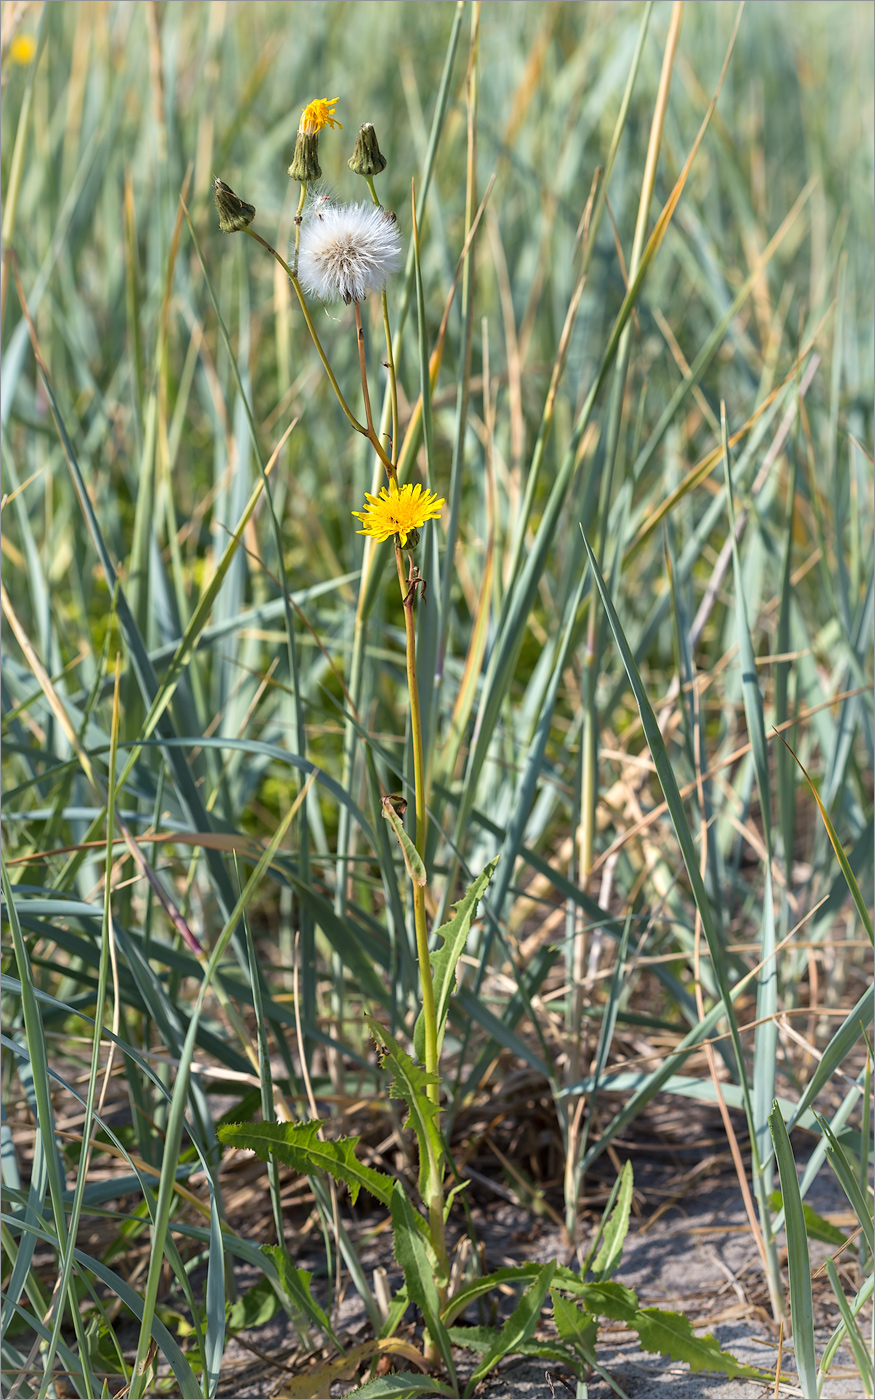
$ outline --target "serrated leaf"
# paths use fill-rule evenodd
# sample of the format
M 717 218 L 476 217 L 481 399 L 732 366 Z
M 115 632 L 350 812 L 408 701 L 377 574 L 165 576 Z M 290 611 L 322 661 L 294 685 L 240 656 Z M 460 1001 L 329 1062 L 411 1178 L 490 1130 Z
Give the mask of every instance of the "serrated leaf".
M 565 1299 L 555 1289 L 551 1291 L 555 1323 L 561 1340 L 583 1359 L 594 1350 L 597 1338 L 598 1324 L 597 1318 L 571 1301 Z
M 709 1334 L 704 1337 L 697 1337 L 688 1319 L 681 1314 L 656 1308 L 638 1309 L 630 1323 L 637 1333 L 643 1350 L 658 1353 L 689 1365 L 693 1372 L 719 1372 L 731 1379 L 742 1377 L 770 1382 L 774 1380 L 774 1376 L 742 1363 L 730 1353 L 722 1349 L 717 1339 Z
M 431 1196 L 430 1182 L 437 1183 L 441 1177 L 443 1150 L 438 1124 L 439 1105 L 428 1097 L 428 1087 L 439 1083 L 439 1079 L 412 1059 L 389 1032 L 374 1018 L 367 1016 L 366 1020 L 376 1041 L 381 1048 L 384 1064 L 387 1060 L 395 1074 L 389 1096 L 402 1099 L 408 1106 L 406 1125 L 411 1127 L 416 1134 L 419 1148 L 419 1189 L 421 1198 L 427 1203 Z
M 619 1265 L 622 1255 L 622 1248 L 628 1231 L 633 1193 L 633 1174 L 631 1162 L 627 1160 L 620 1174 L 617 1200 L 609 1219 L 605 1225 L 602 1246 L 591 1268 L 594 1279 L 598 1282 L 606 1280 Z
M 395 1182 L 390 1203 L 393 1228 L 395 1258 L 403 1271 L 409 1300 L 419 1306 L 432 1341 L 437 1345 L 452 1383 L 455 1388 L 455 1371 L 450 1340 L 440 1316 L 440 1302 L 435 1281 L 435 1260 L 433 1252 L 422 1237 L 421 1228 L 425 1223 L 413 1209 L 400 1182 Z
M 281 1246 L 262 1245 L 261 1250 L 275 1265 L 281 1287 L 292 1309 L 302 1314 L 312 1324 L 319 1328 L 338 1350 L 343 1350 L 336 1338 L 328 1318 L 320 1306 L 312 1296 L 310 1291 L 311 1273 L 296 1267 L 287 1252 Z
M 538 1324 L 543 1304 L 548 1292 L 557 1266 L 555 1260 L 539 1268 L 537 1275 L 498 1334 L 492 1346 L 471 1376 L 464 1394 L 469 1398 L 478 1384 L 505 1356 L 512 1354 L 530 1338 Z
M 464 951 L 479 901 L 491 880 L 500 857 L 495 857 L 472 883 L 461 900 L 454 907 L 453 918 L 439 928 L 436 935 L 442 942 L 430 955 L 438 1031 L 438 1056 L 442 1046 L 450 999 L 456 987 L 455 972 L 459 959 Z M 414 1030 L 414 1049 L 421 1060 L 425 1058 L 425 1031 L 423 1013 L 419 1013 Z
M 427 884 L 427 874 L 421 857 L 405 829 L 389 795 L 381 798 L 382 815 L 391 825 L 400 846 L 408 874 L 412 882 L 422 887 Z
M 584 1283 L 574 1290 L 576 1296 L 581 1299 L 588 1312 L 600 1317 L 607 1317 L 613 1320 L 630 1321 L 638 1309 L 638 1299 L 635 1290 L 613 1281 Z M 560 1281 L 559 1286 L 568 1291 L 565 1282 Z
M 222 1143 L 253 1152 L 264 1162 L 272 1156 L 304 1175 L 316 1172 L 325 1172 L 349 1185 L 352 1204 L 356 1202 L 360 1188 L 364 1187 L 384 1205 L 389 1206 L 394 1183 L 392 1178 L 360 1163 L 354 1155 L 359 1136 L 341 1138 L 331 1141 L 321 1141 L 318 1136 L 322 1123 L 316 1119 L 306 1122 L 229 1124 L 219 1127 L 217 1135 Z

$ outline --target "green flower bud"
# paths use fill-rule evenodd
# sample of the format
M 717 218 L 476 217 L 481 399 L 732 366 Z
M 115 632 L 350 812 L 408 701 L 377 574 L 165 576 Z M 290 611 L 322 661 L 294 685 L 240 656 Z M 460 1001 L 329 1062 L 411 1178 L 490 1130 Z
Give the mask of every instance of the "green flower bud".
M 230 233 L 241 230 L 249 225 L 255 217 L 256 211 L 255 207 L 245 202 L 220 179 L 215 178 L 215 200 L 219 216 L 220 230 L 224 233 Z
M 296 140 L 294 155 L 288 170 L 289 177 L 305 184 L 320 179 L 322 174 L 318 158 L 318 133 L 310 134 L 299 130 Z
M 371 177 L 383 171 L 387 163 L 380 150 L 374 126 L 370 123 L 365 123 L 360 128 L 356 141 L 354 153 L 347 163 L 353 172 L 366 177 Z

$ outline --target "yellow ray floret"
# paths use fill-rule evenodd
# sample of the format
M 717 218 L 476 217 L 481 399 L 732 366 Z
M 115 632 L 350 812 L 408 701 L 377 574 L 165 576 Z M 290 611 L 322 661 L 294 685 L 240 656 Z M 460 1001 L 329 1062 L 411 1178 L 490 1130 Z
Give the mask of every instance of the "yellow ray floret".
M 382 487 L 377 497 L 366 492 L 366 509 L 362 512 L 351 512 L 355 517 L 362 521 L 363 527 L 358 533 L 372 537 L 380 542 L 397 535 L 403 548 L 406 544 L 408 537 L 428 520 L 438 518 L 445 501 L 420 485 L 405 484 L 399 488 L 393 483 L 388 488 Z
M 299 125 L 299 132 L 305 135 L 315 135 L 326 126 L 335 127 L 342 130 L 342 124 L 334 118 L 334 113 L 338 99 L 320 99 L 312 100 L 303 110 Z

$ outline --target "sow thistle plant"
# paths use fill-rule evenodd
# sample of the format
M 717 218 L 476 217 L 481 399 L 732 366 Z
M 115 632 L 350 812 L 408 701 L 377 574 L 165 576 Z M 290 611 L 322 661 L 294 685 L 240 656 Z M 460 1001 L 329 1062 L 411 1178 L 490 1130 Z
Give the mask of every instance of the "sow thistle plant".
M 721 1349 L 713 1337 L 697 1338 L 684 1316 L 640 1306 L 634 1291 L 610 1279 L 620 1262 L 632 1201 L 632 1172 L 628 1163 L 618 1178 L 596 1237 L 577 1272 L 554 1262 L 506 1268 L 485 1277 L 456 1279 L 450 1268 L 446 1228 L 452 1200 L 468 1183 L 458 1180 L 446 1191 L 452 1164 L 441 1126 L 441 1050 L 456 973 L 478 906 L 498 863 L 491 861 L 430 940 L 427 911 L 426 779 L 416 660 L 415 610 L 427 604 L 428 581 L 414 557 L 424 531 L 439 521 L 446 501 L 428 486 L 398 480 L 398 398 L 387 289 L 401 265 L 403 245 L 398 219 L 379 202 L 374 180 L 387 166 L 372 123 L 361 125 L 348 166 L 366 183 L 371 202 L 337 203 L 311 188 L 321 178 L 319 135 L 326 128 L 342 129 L 335 115 L 337 99 L 315 99 L 302 110 L 289 176 L 301 185 L 288 261 L 251 227 L 257 210 L 217 178 L 214 191 L 222 233 L 246 233 L 270 253 L 287 273 L 315 348 L 350 427 L 369 440 L 386 480 L 351 516 L 377 548 L 392 542 L 405 634 L 413 804 L 412 821 L 405 827 L 406 800 L 384 794 L 381 812 L 393 830 L 409 877 L 419 975 L 420 1007 L 408 1048 L 374 1017 L 366 1017 L 383 1063 L 393 1076 L 391 1095 L 405 1102 L 418 1153 L 417 1196 L 413 1201 L 403 1183 L 359 1161 L 356 1137 L 327 1138 L 320 1120 L 295 1121 L 286 1106 L 281 1121 L 223 1125 L 218 1134 L 223 1142 L 317 1179 L 324 1174 L 347 1185 L 354 1204 L 362 1187 L 390 1212 L 396 1258 L 405 1280 L 390 1304 L 379 1338 L 357 1350 L 362 1362 L 390 1353 L 418 1360 L 423 1370 L 370 1379 L 350 1394 L 367 1397 L 461 1393 L 455 1352 L 464 1347 L 481 1358 L 468 1373 L 465 1396 L 511 1351 L 566 1363 L 583 1383 L 591 1368 L 606 1378 L 594 1355 L 599 1318 L 619 1319 L 638 1332 L 643 1346 L 706 1369 L 759 1377 Z M 353 306 L 365 422 L 360 421 L 344 397 L 316 329 L 308 298 Z M 392 429 L 384 444 L 374 427 L 360 304 L 371 295 L 381 297 Z M 302 1315 L 342 1351 L 330 1322 L 310 1293 L 310 1278 L 278 1247 L 268 1247 L 293 1314 Z M 524 1288 L 514 1310 L 502 1328 L 458 1325 L 470 1305 L 510 1284 Z M 301 1394 L 327 1394 L 333 1379 L 349 1376 L 349 1357 L 321 1366 Z M 397 1333 L 411 1305 L 419 1310 L 423 1322 L 422 1355 Z M 548 1342 L 534 1340 L 544 1304 L 550 1299 L 557 1336 Z M 429 1367 L 442 1372 L 440 1381 L 426 1373 Z

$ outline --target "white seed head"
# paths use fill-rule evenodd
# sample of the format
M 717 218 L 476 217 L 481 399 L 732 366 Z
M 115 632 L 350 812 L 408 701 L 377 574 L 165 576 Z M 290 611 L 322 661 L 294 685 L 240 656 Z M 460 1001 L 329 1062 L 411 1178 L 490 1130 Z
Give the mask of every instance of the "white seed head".
M 298 274 L 304 288 L 325 302 L 344 301 L 362 301 L 371 292 L 383 292 L 391 275 L 400 267 L 402 251 L 401 235 L 394 217 L 378 206 L 365 204 L 336 205 L 326 202 L 322 208 L 319 201 L 301 226 Z

